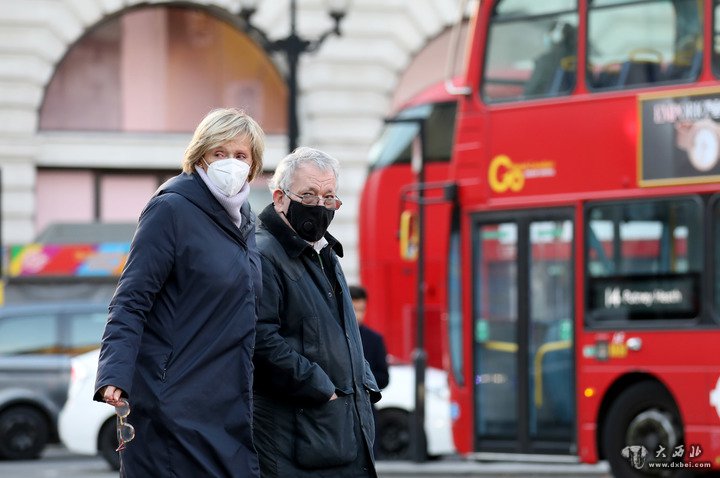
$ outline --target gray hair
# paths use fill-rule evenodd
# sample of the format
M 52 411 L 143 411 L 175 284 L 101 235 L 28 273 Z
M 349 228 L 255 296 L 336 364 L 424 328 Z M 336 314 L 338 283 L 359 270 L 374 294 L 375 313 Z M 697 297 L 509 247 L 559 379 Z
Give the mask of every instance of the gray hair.
M 269 182 L 270 191 L 290 189 L 295 173 L 300 166 L 307 164 L 312 165 L 323 171 L 332 171 L 337 182 L 339 175 L 339 164 L 338 160 L 327 154 L 319 150 L 307 147 L 299 147 L 282 159 L 276 168 L 273 176 Z

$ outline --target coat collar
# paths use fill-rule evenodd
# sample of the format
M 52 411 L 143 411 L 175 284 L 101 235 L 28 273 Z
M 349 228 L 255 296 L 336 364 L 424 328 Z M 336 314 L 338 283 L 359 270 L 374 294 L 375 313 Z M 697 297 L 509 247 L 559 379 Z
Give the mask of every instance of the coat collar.
M 311 245 L 296 234 L 288 224 L 286 224 L 275 210 L 272 202 L 258 216 L 260 223 L 259 228 L 267 230 L 281 245 L 290 257 L 295 258 L 299 256 L 307 248 L 313 249 Z M 326 232 L 324 238 L 328 241 L 328 245 L 339 257 L 343 257 L 343 250 L 342 246 L 337 239 L 333 237 L 330 233 Z
M 212 194 L 207 186 L 197 173 L 182 173 L 165 182 L 154 195 L 159 195 L 167 193 L 176 193 L 184 197 L 209 216 L 221 227 L 242 243 L 246 243 L 245 239 L 248 233 L 248 226 L 254 225 L 254 218 L 247 201 L 241 208 L 242 222 L 242 232 L 235 225 L 223 207 Z

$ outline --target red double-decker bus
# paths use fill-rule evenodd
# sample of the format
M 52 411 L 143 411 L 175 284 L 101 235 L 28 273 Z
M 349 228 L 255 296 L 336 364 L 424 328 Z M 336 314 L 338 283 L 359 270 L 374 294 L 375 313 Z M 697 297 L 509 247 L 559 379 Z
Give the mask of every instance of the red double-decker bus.
M 471 23 L 463 96 L 458 97 L 452 154 L 440 176 L 425 178 L 452 183 L 455 192 L 442 207 L 428 208 L 425 227 L 427 264 L 424 300 L 438 309 L 437 318 L 425 322 L 436 330 L 449 372 L 453 405 L 455 446 L 461 452 L 482 457 L 529 456 L 594 462 L 607 459 L 615 476 L 665 475 L 720 467 L 720 300 L 720 24 L 720 2 L 689 0 L 489 0 L 480 2 Z M 412 307 L 414 267 L 388 257 L 398 248 L 397 227 L 388 226 L 383 239 L 361 236 L 361 257 L 365 284 L 386 283 L 386 294 L 378 301 L 390 312 L 381 323 L 399 322 L 394 333 L 412 337 L 411 321 L 402 322 L 398 312 Z M 373 217 L 363 217 L 363 223 L 397 221 L 404 202 L 382 193 L 393 190 L 390 167 L 370 175 L 377 199 Z M 408 168 L 402 181 L 413 182 Z

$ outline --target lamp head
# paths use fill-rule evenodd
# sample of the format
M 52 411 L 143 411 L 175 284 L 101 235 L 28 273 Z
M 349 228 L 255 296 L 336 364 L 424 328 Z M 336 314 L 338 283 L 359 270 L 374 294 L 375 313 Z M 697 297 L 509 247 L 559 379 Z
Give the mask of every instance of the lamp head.
M 350 0 L 327 0 L 326 2 L 328 13 L 334 21 L 334 33 L 339 36 L 341 34 L 340 29 L 340 24 L 342 20 L 345 16 L 349 8 Z
M 337 17 L 341 18 L 345 16 L 349 8 L 350 4 L 350 0 L 327 0 L 327 9 L 331 17 L 335 18 Z

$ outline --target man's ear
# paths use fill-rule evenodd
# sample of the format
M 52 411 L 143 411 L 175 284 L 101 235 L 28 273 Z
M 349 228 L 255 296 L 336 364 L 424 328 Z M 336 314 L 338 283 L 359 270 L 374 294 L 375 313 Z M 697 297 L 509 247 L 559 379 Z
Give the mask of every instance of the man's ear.
M 282 190 L 277 189 L 273 191 L 272 195 L 273 201 L 276 211 L 279 211 L 282 207 L 282 202 L 283 198 L 285 195 Z

